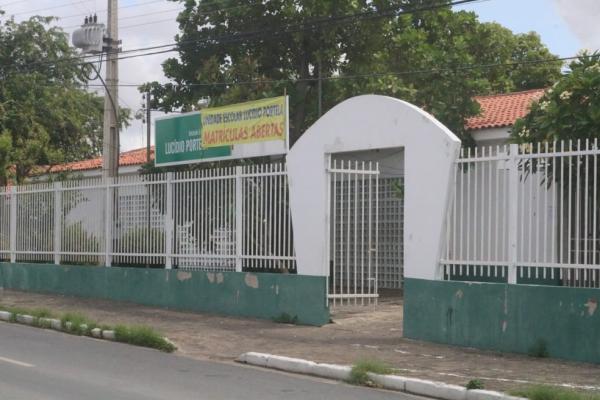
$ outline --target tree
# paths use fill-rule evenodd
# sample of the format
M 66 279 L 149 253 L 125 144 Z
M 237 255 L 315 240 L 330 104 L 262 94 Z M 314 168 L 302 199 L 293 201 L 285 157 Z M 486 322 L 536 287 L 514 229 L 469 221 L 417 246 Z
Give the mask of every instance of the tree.
M 53 19 L 49 17 L 34 17 L 18 24 L 11 17 L 0 24 L 0 184 L 6 184 L 11 175 L 18 182 L 22 182 L 36 165 L 47 165 L 84 159 L 99 155 L 102 145 L 103 98 L 85 89 L 89 67 L 77 62 L 65 60 L 77 56 L 69 45 L 68 37 L 61 29 L 47 26 Z M 121 122 L 126 124 L 129 118 L 129 110 L 121 110 Z
M 544 142 L 551 142 L 563 140 L 594 139 L 600 137 L 600 52 L 590 54 L 584 53 L 569 65 L 569 69 L 561 79 L 556 82 L 552 88 L 548 89 L 538 101 L 532 104 L 530 113 L 516 122 L 511 132 L 511 139 L 517 143 Z
M 542 43 L 536 33 L 516 34 L 496 23 L 481 23 L 473 12 L 456 12 L 449 9 L 439 9 L 434 11 L 403 15 L 393 20 L 383 46 L 375 55 L 379 68 L 391 73 L 397 72 L 393 79 L 387 78 L 387 82 L 379 77 L 353 82 L 349 91 L 342 91 L 344 97 L 360 93 L 368 93 L 373 82 L 379 81 L 379 92 L 408 100 L 430 112 L 452 130 L 467 144 L 472 144 L 470 134 L 464 130 L 464 119 L 479 113 L 479 106 L 472 98 L 477 95 L 517 91 L 549 86 L 560 76 L 562 63 Z M 344 73 L 349 75 L 365 73 L 372 67 L 365 63 L 361 65 L 349 65 Z M 531 63 L 540 60 L 549 60 L 542 63 Z M 394 92 L 393 88 L 404 88 Z
M 511 140 L 521 145 L 521 152 L 538 152 L 536 143 L 540 143 L 541 149 L 557 152 L 575 150 L 589 150 L 597 146 L 595 142 L 600 136 L 600 53 L 588 54 L 584 53 L 569 65 L 568 71 L 532 105 L 529 114 L 515 123 L 511 132 Z M 557 238 L 563 238 L 563 243 L 559 242 L 557 247 L 562 246 L 561 254 L 567 253 L 566 248 L 583 249 L 587 248 L 587 241 L 600 236 L 600 225 L 596 225 L 596 200 L 600 195 L 600 188 L 597 184 L 597 179 L 600 175 L 600 165 L 594 161 L 596 156 L 586 155 L 568 156 L 564 155 L 557 157 L 523 159 L 519 166 L 524 177 L 533 174 L 543 174 L 543 184 L 549 188 L 554 187 L 557 204 Z M 567 256 L 573 263 L 589 263 L 587 255 L 584 251 L 575 251 Z M 570 274 L 570 280 L 575 278 L 574 269 Z M 573 243 L 566 244 L 571 239 Z
M 246 0 L 227 6 L 219 1 L 185 1 L 185 8 L 178 17 L 181 33 L 176 37 L 180 57 L 167 60 L 163 65 L 164 74 L 173 81 L 164 85 L 157 82 L 147 83 L 141 90 L 152 90 L 155 106 L 167 112 L 177 109 L 193 110 L 201 99 L 209 99 L 211 106 L 289 93 L 291 101 L 291 135 L 294 142 L 318 117 L 318 80 L 323 84 L 323 112 L 350 96 L 368 93 L 384 94 L 404 99 L 425 108 L 466 140 L 470 137 L 464 130 L 464 119 L 478 113 L 478 105 L 472 99 L 473 95 L 497 91 L 506 91 L 545 86 L 559 76 L 561 64 L 547 49 L 536 34 L 516 35 L 497 24 L 482 24 L 474 13 L 453 10 L 448 7 L 431 9 L 432 6 L 447 5 L 449 0 L 325 0 L 316 1 L 276 0 L 265 2 Z M 508 62 L 516 63 L 549 58 L 550 63 L 506 66 Z M 503 64 L 495 67 L 463 68 L 469 64 L 493 64 Z

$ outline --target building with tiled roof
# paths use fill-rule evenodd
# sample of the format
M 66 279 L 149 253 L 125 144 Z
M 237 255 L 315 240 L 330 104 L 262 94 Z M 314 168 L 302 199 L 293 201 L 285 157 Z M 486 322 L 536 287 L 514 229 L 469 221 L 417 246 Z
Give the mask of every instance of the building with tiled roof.
M 504 144 L 508 138 L 510 133 L 510 129 L 517 120 L 527 115 L 530 109 L 531 104 L 541 98 L 546 89 L 535 89 L 526 91 L 484 96 L 478 96 L 474 98 L 480 105 L 480 115 L 469 118 L 466 122 L 466 128 L 470 132 L 477 143 L 488 144 Z
M 42 167 L 37 171 L 40 175 L 52 173 L 69 172 L 75 172 L 82 173 L 85 175 L 97 175 L 97 171 L 102 170 L 102 157 L 101 157 L 91 159 L 73 162 L 46 167 Z M 140 166 L 147 162 L 147 151 L 146 147 L 138 149 L 132 150 L 121 153 L 119 159 L 119 172 L 122 174 L 127 174 L 136 173 Z M 150 153 L 150 160 L 154 161 L 154 146 L 152 146 Z

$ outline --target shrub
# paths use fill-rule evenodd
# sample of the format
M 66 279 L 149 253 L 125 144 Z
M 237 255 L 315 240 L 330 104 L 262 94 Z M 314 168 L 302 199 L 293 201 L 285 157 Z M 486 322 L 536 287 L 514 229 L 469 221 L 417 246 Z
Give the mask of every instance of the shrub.
M 78 222 L 65 225 L 62 231 L 61 241 L 63 250 L 72 249 L 84 253 L 97 253 L 101 252 L 101 242 L 94 234 L 87 231 L 83 226 L 82 222 L 78 220 Z M 65 264 L 90 265 L 96 265 L 100 262 L 100 257 L 96 255 L 85 256 L 79 255 L 61 255 L 61 263 Z
M 383 362 L 376 360 L 361 360 L 353 365 L 348 382 L 356 385 L 375 386 L 368 376 L 368 373 L 373 373 L 377 374 L 386 375 L 392 373 L 392 368 Z
M 176 350 L 175 346 L 161 335 L 149 327 L 143 326 L 136 326 L 128 327 L 120 325 L 115 328 L 115 336 L 117 341 L 135 345 L 154 348 L 166 352 L 172 352 Z
M 97 326 L 97 323 L 89 319 L 81 313 L 71 312 L 63 315 L 61 321 L 63 329 L 67 330 L 72 333 L 80 335 L 85 335 Z M 67 327 L 67 322 L 71 322 L 71 327 L 69 330 Z M 83 329 L 80 325 L 86 325 L 88 329 Z
M 115 240 L 114 247 L 115 252 L 145 254 L 157 254 L 158 257 L 165 252 L 165 234 L 163 229 L 142 227 L 138 227 L 128 230 L 117 239 Z M 118 265 L 137 267 L 154 265 L 147 257 L 114 256 L 114 263 Z
M 467 383 L 466 388 L 468 390 L 473 390 L 480 389 L 478 390 L 484 389 L 484 385 L 483 382 L 477 379 L 472 379 L 474 380 L 471 380 Z

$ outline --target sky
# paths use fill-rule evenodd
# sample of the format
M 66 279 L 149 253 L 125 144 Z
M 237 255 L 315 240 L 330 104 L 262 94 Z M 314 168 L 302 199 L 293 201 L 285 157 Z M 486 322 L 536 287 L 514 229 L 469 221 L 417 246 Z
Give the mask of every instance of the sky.
M 581 49 L 600 50 L 600 6 L 600 0 L 482 0 L 459 8 L 476 12 L 482 21 L 495 21 L 518 33 L 536 31 L 553 53 L 563 57 L 575 56 Z M 119 0 L 119 13 L 120 38 L 124 50 L 171 43 L 179 30 L 175 19 L 178 13 L 183 7 L 180 1 L 154 0 Z M 79 27 L 86 14 L 97 13 L 100 21 L 106 21 L 107 0 L 0 0 L 0 8 L 17 20 L 22 20 L 34 15 L 53 15 L 60 18 L 56 23 L 69 33 Z M 120 61 L 120 82 L 124 84 L 139 84 L 149 81 L 166 81 L 160 64 L 174 53 L 153 56 L 124 60 Z M 131 127 L 121 133 L 121 150 L 125 151 L 145 146 L 145 128 L 139 120 L 133 120 Z M 141 108 L 142 96 L 135 87 L 120 87 L 119 102 L 121 106 L 131 108 L 134 113 Z M 159 117 L 161 113 L 155 112 L 152 117 Z

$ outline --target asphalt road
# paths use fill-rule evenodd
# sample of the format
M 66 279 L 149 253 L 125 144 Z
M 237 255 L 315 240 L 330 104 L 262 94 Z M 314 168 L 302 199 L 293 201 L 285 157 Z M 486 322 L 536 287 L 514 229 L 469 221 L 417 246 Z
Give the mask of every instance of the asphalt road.
M 195 360 L 152 350 L 30 327 L 4 323 L 0 323 L 0 400 L 19 399 L 28 400 L 49 399 L 72 400 L 169 399 L 205 399 L 209 400 L 226 399 L 262 400 L 275 399 L 342 399 L 347 400 L 388 399 L 423 400 L 415 396 L 350 386 L 346 384 L 287 374 L 237 365 Z

